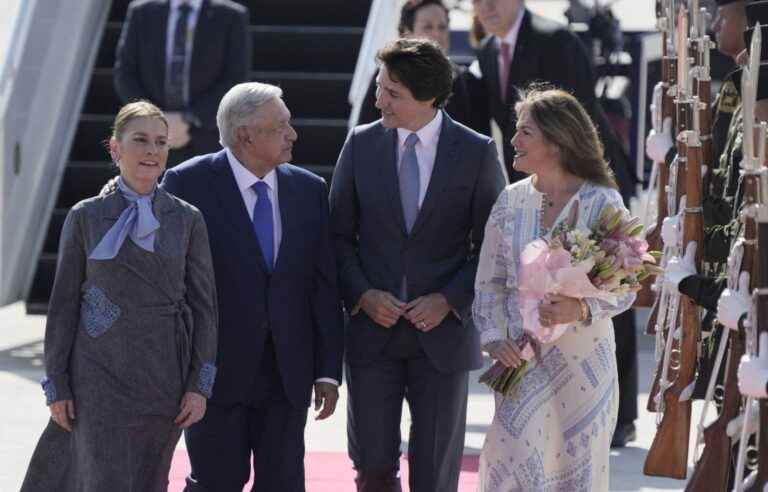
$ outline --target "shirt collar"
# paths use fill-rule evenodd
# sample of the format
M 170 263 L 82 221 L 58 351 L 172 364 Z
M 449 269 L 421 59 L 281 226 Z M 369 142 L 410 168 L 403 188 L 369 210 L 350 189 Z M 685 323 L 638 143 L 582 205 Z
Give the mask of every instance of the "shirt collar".
M 502 42 L 508 43 L 512 50 L 514 49 L 518 37 L 525 11 L 525 8 L 520 8 L 516 18 L 512 26 L 508 32 L 503 39 L 496 38 L 497 46 L 500 48 Z M 512 54 L 510 52 L 510 57 Z
M 243 192 L 250 188 L 256 183 L 263 180 L 271 190 L 275 191 L 277 182 L 276 170 L 270 171 L 263 179 L 259 178 L 250 171 L 241 163 L 230 149 L 226 147 L 226 152 L 229 164 L 231 168 L 239 190 Z
M 178 9 L 178 8 L 182 2 L 188 3 L 192 8 L 193 11 L 199 11 L 201 7 L 203 0 L 170 0 L 170 5 L 171 9 Z
M 439 135 L 443 119 L 442 110 L 438 109 L 434 118 L 419 130 L 416 133 L 421 144 L 426 147 L 433 145 Z M 399 146 L 402 147 L 405 143 L 407 136 L 415 132 L 402 128 L 397 128 Z

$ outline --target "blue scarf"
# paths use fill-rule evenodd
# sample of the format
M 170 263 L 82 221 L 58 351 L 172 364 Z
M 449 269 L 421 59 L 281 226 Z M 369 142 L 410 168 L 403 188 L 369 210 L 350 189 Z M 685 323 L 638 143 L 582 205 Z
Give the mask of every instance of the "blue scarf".
M 119 176 L 117 182 L 119 191 L 125 199 L 129 202 L 129 206 L 123 211 L 116 222 L 104 236 L 89 256 L 89 259 L 98 260 L 106 260 L 115 258 L 123 244 L 127 236 L 139 247 L 150 252 L 154 252 L 155 233 L 161 227 L 152 210 L 152 202 L 156 188 L 149 195 L 141 195 L 130 189 Z

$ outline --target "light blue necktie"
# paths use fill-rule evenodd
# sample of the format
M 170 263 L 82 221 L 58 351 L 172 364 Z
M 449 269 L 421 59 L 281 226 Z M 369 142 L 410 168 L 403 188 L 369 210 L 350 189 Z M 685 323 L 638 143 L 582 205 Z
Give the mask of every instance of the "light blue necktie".
M 419 211 L 420 174 L 417 157 L 415 150 L 415 146 L 419 139 L 416 133 L 412 133 L 405 139 L 405 147 L 401 159 L 399 171 L 399 183 L 401 200 L 406 227 L 407 231 L 410 233 Z
M 123 197 L 129 202 L 129 206 L 123 211 L 114 225 L 110 228 L 91 253 L 88 259 L 97 260 L 108 260 L 116 257 L 127 236 L 139 247 L 149 252 L 154 252 L 154 244 L 156 231 L 161 227 L 152 210 L 152 200 L 156 190 L 147 195 L 140 195 L 128 187 L 124 182 L 121 176 L 117 178 L 118 188 Z
M 412 133 L 405 139 L 405 147 L 401 159 L 398 176 L 400 191 L 401 202 L 406 226 L 406 230 L 410 233 L 415 222 L 419 209 L 420 175 L 415 147 L 419 140 L 416 133 Z M 400 293 L 401 301 L 408 301 L 407 282 L 407 278 L 403 276 Z
M 253 216 L 252 221 L 254 230 L 257 237 L 269 272 L 273 271 L 274 257 L 274 232 L 273 211 L 272 204 L 269 198 L 267 185 L 264 181 L 260 181 L 251 186 L 257 194 L 257 200 L 253 209 Z

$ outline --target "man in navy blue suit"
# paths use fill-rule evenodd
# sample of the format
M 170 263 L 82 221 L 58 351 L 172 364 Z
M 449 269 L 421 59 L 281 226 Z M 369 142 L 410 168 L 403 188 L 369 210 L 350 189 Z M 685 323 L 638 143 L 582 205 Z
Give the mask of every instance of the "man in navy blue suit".
M 192 159 L 167 172 L 162 184 L 164 189 L 198 207 L 206 218 L 213 257 L 219 305 L 218 375 L 205 418 L 184 434 L 193 470 L 187 480 L 187 491 L 241 492 L 250 475 L 249 457 L 253 454 L 254 491 L 304 491 L 304 429 L 313 386 L 318 420 L 327 418 L 335 411 L 342 368 L 343 332 L 329 222 L 327 186 L 322 178 L 288 163 L 297 135 L 290 123 L 290 113 L 281 98 L 283 92 L 275 86 L 253 82 L 236 85 L 222 99 L 216 117 L 224 150 Z

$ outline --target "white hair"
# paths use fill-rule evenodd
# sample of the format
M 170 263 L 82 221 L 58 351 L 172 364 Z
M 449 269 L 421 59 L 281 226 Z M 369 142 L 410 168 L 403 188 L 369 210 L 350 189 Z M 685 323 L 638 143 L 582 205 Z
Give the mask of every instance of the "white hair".
M 281 98 L 283 93 L 282 89 L 273 85 L 257 82 L 249 82 L 235 85 L 224 95 L 219 105 L 216 118 L 220 136 L 220 142 L 222 146 L 231 147 L 236 144 L 236 128 L 246 126 L 252 122 L 260 107 L 272 100 Z

